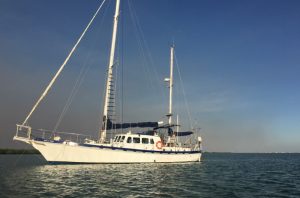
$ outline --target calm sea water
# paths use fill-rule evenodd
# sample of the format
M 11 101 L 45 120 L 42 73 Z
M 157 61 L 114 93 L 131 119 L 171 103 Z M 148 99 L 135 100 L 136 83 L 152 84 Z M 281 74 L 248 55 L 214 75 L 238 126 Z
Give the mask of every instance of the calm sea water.
M 201 163 L 170 164 L 130 164 L 108 165 L 48 165 L 40 155 L 0 155 L 0 197 L 118 197 L 234 197 L 300 197 L 300 154 L 214 154 L 205 153 Z

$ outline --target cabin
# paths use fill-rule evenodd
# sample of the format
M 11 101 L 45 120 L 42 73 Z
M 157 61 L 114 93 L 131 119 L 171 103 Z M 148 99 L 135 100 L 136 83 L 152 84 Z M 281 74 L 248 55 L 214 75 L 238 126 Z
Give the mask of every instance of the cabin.
M 180 144 L 178 145 L 174 143 L 172 144 L 168 143 L 164 144 L 163 139 L 162 141 L 161 137 L 156 134 L 152 135 L 134 134 L 130 132 L 126 134 L 117 134 L 112 141 L 111 144 L 114 147 L 124 148 L 135 149 L 147 150 L 168 151 L 189 151 L 192 149 L 183 147 Z
M 112 141 L 112 145 L 113 147 L 128 148 L 134 149 L 153 150 L 161 150 L 163 145 L 161 139 L 158 135 L 149 135 L 133 134 L 129 132 L 130 133 L 124 134 L 120 134 L 116 135 Z

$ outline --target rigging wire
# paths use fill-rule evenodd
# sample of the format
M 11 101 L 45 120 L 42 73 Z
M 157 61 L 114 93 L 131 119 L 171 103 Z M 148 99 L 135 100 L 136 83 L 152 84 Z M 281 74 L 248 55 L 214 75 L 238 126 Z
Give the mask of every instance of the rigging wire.
M 25 125 L 32 114 L 38 106 L 39 104 L 44 98 L 47 94 L 50 89 L 55 82 L 57 78 L 60 74 L 76 49 L 80 42 L 91 25 L 98 13 L 101 9 L 103 5 L 106 0 L 103 0 L 102 2 L 95 13 L 90 21 L 75 44 L 65 60 L 48 85 L 38 100 L 31 110 L 28 115 L 25 119 L 22 125 Z
M 175 64 L 176 66 L 179 78 L 182 90 L 185 104 L 188 115 L 189 120 L 191 129 L 193 129 L 193 126 L 191 114 L 189 107 L 188 100 L 187 102 L 185 90 L 183 84 L 183 82 L 180 70 L 179 65 L 175 51 L 174 52 Z
M 117 105 L 118 88 L 117 90 L 118 82 L 118 71 L 119 61 L 119 57 L 117 57 L 112 66 L 112 67 L 116 67 L 116 69 L 113 69 L 112 74 L 111 84 L 113 88 L 114 89 L 110 90 L 110 103 L 111 109 L 108 111 L 107 116 L 112 122 L 116 121 L 117 117 L 116 111 L 117 111 Z M 103 122 L 103 116 L 101 120 L 101 116 L 104 114 L 104 112 L 102 112 L 102 115 L 100 115 L 100 119 L 99 127 L 98 132 L 99 130 L 99 138 L 101 138 L 101 134 Z M 118 40 L 119 31 L 117 31 L 116 34 L 117 34 L 116 39 L 116 44 L 117 48 L 116 53 L 118 53 L 119 49 L 119 38 Z M 111 128 L 113 129 L 109 131 L 106 131 L 106 134 L 110 135 L 111 139 L 116 131 L 116 129 Z M 103 100 L 103 108 L 105 105 L 105 95 L 106 91 L 104 87 Z M 123 18 L 119 16 L 123 13 L 121 12 L 120 11 L 118 18 L 122 18 L 121 19 Z M 108 56 L 109 60 L 110 58 L 110 53 Z M 109 75 L 108 73 L 108 69 L 107 71 L 107 75 Z M 119 54 L 116 55 L 119 56 Z M 121 6 L 123 5 L 122 3 Z
M 88 67 L 87 64 L 83 64 L 85 65 L 81 68 L 80 74 L 79 74 L 71 92 L 63 109 L 61 113 L 60 114 L 59 119 L 57 121 L 55 126 L 53 130 L 54 132 L 57 131 L 58 127 L 60 124 L 65 115 L 69 109 L 69 108 L 72 103 L 75 96 L 78 92 L 81 85 L 89 69 L 89 65 Z
M 124 113 L 124 82 L 124 23 L 125 19 L 124 4 L 122 4 L 123 17 L 121 21 L 121 39 L 122 43 L 121 52 L 121 123 L 125 122 L 124 121 L 123 119 Z M 123 127 L 121 130 L 122 134 L 123 132 Z
M 157 85 L 158 86 L 162 97 L 164 102 L 166 95 L 161 84 L 158 83 L 162 81 L 158 76 L 158 73 L 155 67 L 153 66 L 155 65 L 153 59 L 152 54 L 151 54 L 147 40 L 146 40 L 138 17 L 133 5 L 128 1 L 128 5 L 132 22 L 134 26 L 135 30 L 135 34 L 136 38 L 138 41 L 139 46 L 143 59 L 143 65 L 145 68 L 143 69 L 147 71 L 146 75 L 148 78 L 148 80 L 151 84 L 151 88 L 154 90 L 156 90 L 154 84 L 155 81 L 150 78 L 149 77 L 149 73 L 151 69 L 156 79 Z M 150 70 L 148 67 L 145 66 L 148 65 L 150 66 Z M 145 64 L 145 63 L 149 61 L 149 64 Z
M 105 101 L 106 85 L 107 87 L 106 83 L 108 82 L 104 83 L 103 89 L 102 100 L 102 112 L 100 109 L 99 118 L 98 116 L 99 123 L 98 128 L 97 132 L 98 130 L 98 139 L 102 138 L 101 137 L 101 134 L 103 122 L 103 117 L 104 111 Z M 117 62 L 116 60 L 112 66 L 117 68 L 118 64 L 118 60 Z M 112 135 L 112 133 L 108 131 L 106 132 L 108 135 L 108 132 L 111 137 Z M 116 98 L 117 94 L 116 93 L 116 88 L 114 94 L 115 94 L 114 98 Z M 110 57 L 110 52 L 108 52 L 108 60 Z M 108 73 L 108 69 L 107 68 L 106 75 L 110 75 Z M 109 6 L 111 2 L 112 1 L 109 1 Z M 117 71 L 113 70 L 114 73 Z M 112 116 L 111 114 L 107 116 Z M 116 84 L 114 80 L 115 86 Z M 118 36 L 116 37 L 117 39 L 118 37 Z M 113 101 L 114 103 L 116 102 L 114 101 Z M 112 111 L 115 112 L 115 110 Z M 117 33 L 118 35 L 118 30 Z M 118 43 L 118 38 L 117 40 Z M 115 76 L 114 74 L 113 76 Z M 116 106 L 115 104 L 114 106 Z
M 59 117 L 53 130 L 54 132 L 57 131 L 57 130 L 63 119 L 67 113 L 71 105 L 81 86 L 90 68 L 90 64 L 88 64 L 88 60 L 90 59 L 91 55 L 91 50 L 88 50 L 89 53 L 88 54 L 86 58 L 74 85 L 71 91 L 63 109 L 59 116 Z M 106 6 L 106 7 L 97 32 L 97 36 L 100 32 L 100 31 L 102 28 L 104 20 L 105 17 L 108 9 L 108 6 Z M 91 48 L 93 48 L 95 47 L 97 42 L 93 42 L 93 44 Z
M 134 32 L 138 45 L 138 47 L 140 51 L 142 61 L 142 65 L 144 70 L 144 74 L 150 83 L 150 87 L 153 91 L 154 89 L 153 82 L 148 74 L 150 73 L 148 67 L 146 67 L 147 57 L 146 59 L 145 51 L 143 47 L 142 40 L 139 34 L 138 26 L 137 21 L 135 17 L 137 16 L 132 13 L 135 11 L 133 11 L 131 3 L 128 0 L 128 4 L 131 20 L 135 31 Z
M 103 110 L 105 98 L 105 91 L 106 85 L 107 84 L 103 83 L 102 99 L 102 103 L 103 104 L 99 105 L 98 113 L 99 112 L 97 120 L 99 121 L 98 125 L 97 126 L 96 132 L 98 135 L 98 140 L 100 137 L 100 132 L 103 122 L 102 123 Z M 105 18 L 107 14 L 107 10 L 108 10 L 111 4 L 111 1 L 109 1 L 105 11 L 104 13 L 104 17 L 102 18 L 101 24 L 103 24 L 104 20 L 104 18 Z M 96 133 L 95 136 L 97 136 Z
M 115 72 L 115 79 L 114 83 L 115 83 L 114 85 L 115 93 L 113 101 L 114 106 L 113 109 L 113 118 L 112 120 L 111 118 L 112 122 L 116 122 L 117 118 L 116 120 L 117 113 L 116 115 L 116 108 L 117 104 L 116 106 L 117 91 L 118 75 L 118 69 L 119 63 L 118 59 L 120 58 L 118 58 L 115 65 L 116 65 Z M 112 140 L 113 135 L 117 133 L 117 129 L 115 128 L 113 132 L 114 133 L 109 134 L 112 136 L 110 137 Z

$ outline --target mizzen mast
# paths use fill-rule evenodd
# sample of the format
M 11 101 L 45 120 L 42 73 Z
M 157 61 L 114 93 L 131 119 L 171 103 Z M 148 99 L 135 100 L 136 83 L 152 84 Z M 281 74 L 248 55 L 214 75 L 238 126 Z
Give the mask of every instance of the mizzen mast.
M 169 92 L 169 110 L 167 115 L 168 119 L 168 123 L 171 127 L 172 121 L 172 103 L 173 87 L 173 71 L 174 55 L 174 45 L 172 45 L 170 49 L 170 76 L 169 78 L 165 78 L 165 81 L 168 82 Z
M 112 100 L 113 84 L 112 85 L 113 79 L 113 68 L 115 63 L 114 60 L 115 51 L 116 43 L 117 32 L 118 24 L 119 10 L 120 4 L 120 0 L 116 0 L 116 7 L 115 11 L 113 28 L 112 37 L 111 47 L 109 63 L 108 68 L 107 80 L 106 84 L 105 99 L 104 104 L 103 117 L 102 128 L 100 132 L 100 140 L 98 140 L 102 143 L 104 143 L 105 139 L 106 139 L 107 125 L 109 117 L 108 118 L 109 106 L 110 105 Z

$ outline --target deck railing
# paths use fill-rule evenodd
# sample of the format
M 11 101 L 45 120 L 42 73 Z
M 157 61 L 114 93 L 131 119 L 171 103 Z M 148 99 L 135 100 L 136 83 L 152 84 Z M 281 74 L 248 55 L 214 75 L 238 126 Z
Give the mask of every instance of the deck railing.
M 21 125 L 17 125 L 16 136 L 26 138 L 30 140 L 34 140 L 49 141 L 57 142 L 70 141 L 78 143 L 83 143 L 88 140 L 92 139 L 91 135 L 86 135 L 77 133 L 61 132 L 54 131 L 42 129 L 34 129 L 29 126 Z

